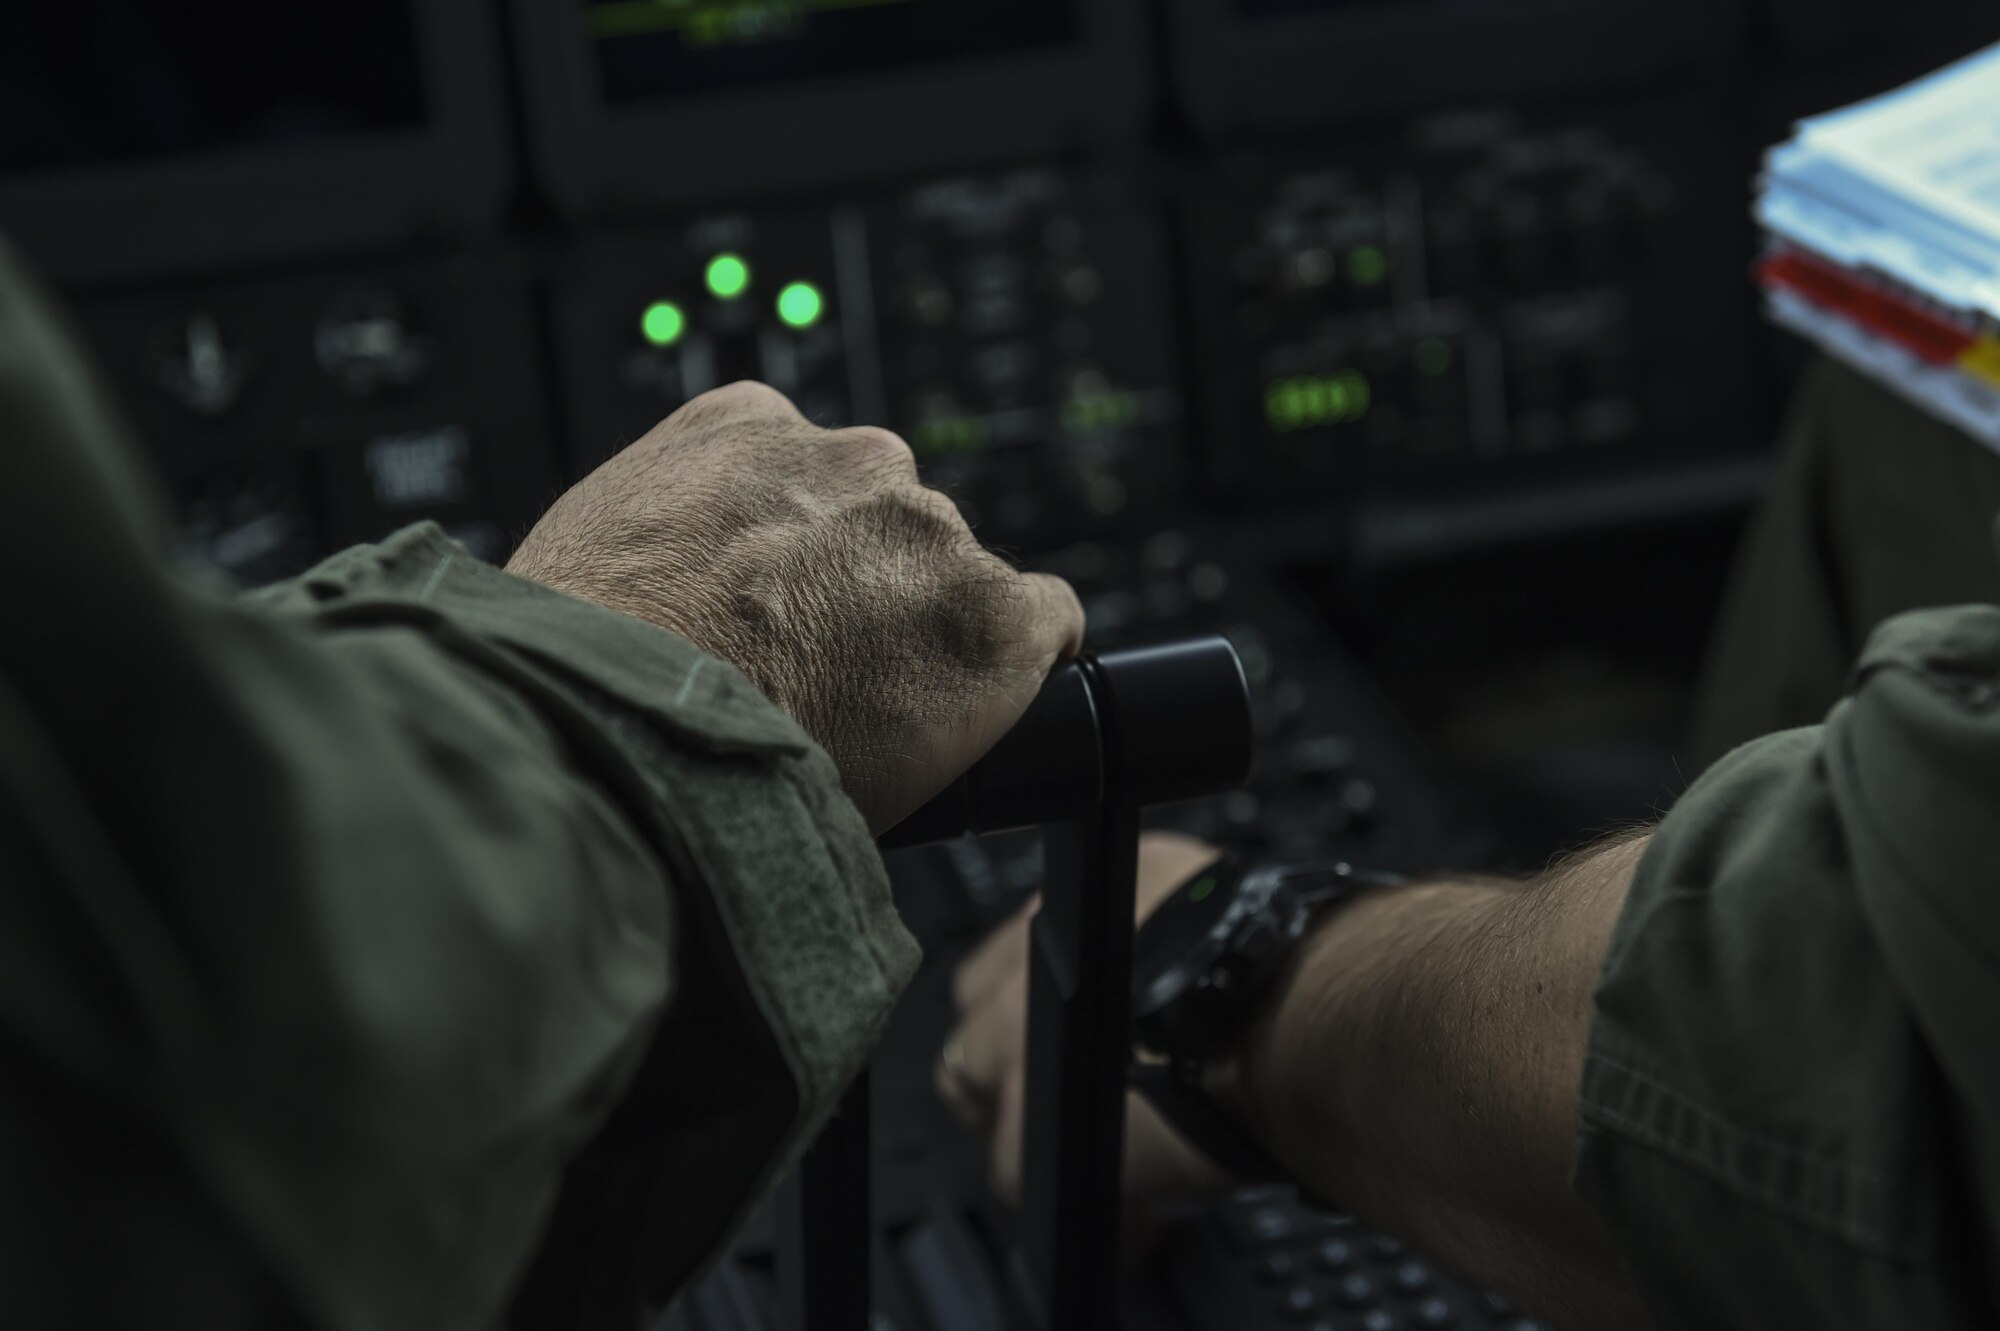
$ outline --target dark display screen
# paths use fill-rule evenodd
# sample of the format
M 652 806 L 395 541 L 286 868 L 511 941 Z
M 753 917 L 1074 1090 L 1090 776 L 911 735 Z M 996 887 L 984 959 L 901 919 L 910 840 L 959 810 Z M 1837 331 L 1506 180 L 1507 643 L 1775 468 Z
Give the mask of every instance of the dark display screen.
M 337 3 L 275 4 L 267 0 L 94 0 L 86 5 L 10 0 L 0 4 L 0 173 L 21 173 L 398 130 L 422 123 L 426 110 L 411 0 L 341 0 Z
M 616 103 L 678 96 L 972 56 L 1006 53 L 1072 40 L 1076 29 L 1074 0 L 586 0 L 584 23 L 597 48 L 605 100 Z

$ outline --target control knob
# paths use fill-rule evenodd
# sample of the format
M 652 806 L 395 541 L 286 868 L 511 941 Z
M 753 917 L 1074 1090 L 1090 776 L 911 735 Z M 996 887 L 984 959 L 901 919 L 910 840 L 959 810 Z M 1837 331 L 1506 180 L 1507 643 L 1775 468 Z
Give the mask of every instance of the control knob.
M 209 311 L 199 310 L 189 313 L 182 322 L 159 333 L 153 340 L 149 357 L 151 377 L 161 389 L 195 415 L 216 419 L 236 409 L 253 374 L 254 362 L 233 332 Z
M 348 293 L 337 300 L 321 320 L 314 334 L 315 356 L 323 370 L 348 392 L 364 397 L 413 385 L 426 377 L 434 360 L 429 340 L 415 332 L 403 303 L 390 291 L 367 289 Z

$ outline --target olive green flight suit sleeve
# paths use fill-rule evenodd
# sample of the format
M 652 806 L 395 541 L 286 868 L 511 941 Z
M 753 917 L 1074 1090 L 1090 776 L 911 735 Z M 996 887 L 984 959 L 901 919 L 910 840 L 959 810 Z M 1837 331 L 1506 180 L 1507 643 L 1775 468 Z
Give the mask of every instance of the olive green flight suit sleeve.
M 1576 1184 L 1617 1233 L 1629 1264 L 1652 1294 L 1663 1327 L 1723 1331 L 1775 1328 L 1985 1328 L 1999 1325 L 2000 1215 L 2000 607 L 1975 605 L 1902 614 L 1877 628 L 1824 724 L 1774 734 L 1736 749 L 1703 775 L 1660 824 L 1637 872 L 1602 973 L 1586 1069 Z
M 0 1273 L 10 1326 L 421 1329 L 520 1326 L 612 1325 L 713 1256 L 855 1072 L 916 960 L 871 841 L 826 755 L 733 669 L 665 632 L 483 566 L 427 525 L 339 556 L 294 582 L 246 599 L 183 584 L 167 573 L 159 503 L 61 322 L 0 249 L 0 555 L 7 591 L 0 666 Z

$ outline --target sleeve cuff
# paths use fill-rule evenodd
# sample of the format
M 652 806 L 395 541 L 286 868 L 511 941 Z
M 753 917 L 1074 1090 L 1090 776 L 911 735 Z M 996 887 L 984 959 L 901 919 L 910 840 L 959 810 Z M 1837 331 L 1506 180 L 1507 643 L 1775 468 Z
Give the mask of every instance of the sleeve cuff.
M 711 1258 L 815 1133 L 866 1059 L 919 960 L 919 948 L 894 910 L 885 868 L 862 817 L 843 793 L 833 761 L 736 669 L 658 627 L 532 583 L 480 562 L 427 522 L 376 545 L 355 547 L 259 597 L 279 610 L 308 613 L 330 627 L 400 624 L 425 628 L 466 655 L 506 666 L 569 717 L 581 753 L 613 751 L 640 808 L 673 867 L 686 921 L 683 950 L 711 945 L 728 956 L 681 957 L 676 979 L 712 991 L 677 996 L 675 1011 L 717 1012 L 718 994 L 745 990 L 755 1013 L 729 1013 L 765 1029 L 731 1046 L 708 1031 L 690 1035 L 699 1067 L 675 1067 L 667 1078 L 642 1076 L 634 1091 L 657 1139 L 672 1134 L 690 1158 L 664 1169 L 657 1150 L 646 1171 L 662 1179 L 694 1169 L 735 1196 L 715 1225 L 678 1225 L 671 1265 L 696 1265 Z M 770 1079 L 744 1070 L 773 1042 L 795 1094 L 789 1122 L 772 1122 L 769 1111 L 786 1098 Z M 661 1060 L 678 1061 L 672 1020 L 662 1030 Z M 708 1081 L 690 1120 L 687 1076 Z M 693 1220 L 682 1194 L 674 1204 L 681 1222 Z M 633 1199 L 634 1216 L 654 1204 Z
M 713 753 L 802 754 L 814 747 L 810 738 L 738 671 L 674 634 L 640 620 L 517 577 L 476 558 L 430 521 L 406 528 L 379 544 L 357 546 L 335 555 L 293 581 L 254 595 L 267 603 L 352 621 L 400 607 L 424 606 L 474 636 L 515 649 L 554 675 L 575 677 L 671 734 Z
M 1901 969 L 1857 884 L 1856 856 L 1870 835 L 1829 786 L 1829 768 L 1854 704 L 1843 704 L 1826 726 L 1777 733 L 1736 749 L 1701 777 L 1659 826 L 1639 866 L 1602 970 L 1583 1077 L 1575 1185 L 1612 1231 L 1661 1325 L 1710 1331 L 1783 1325 L 1952 1327 L 1986 1325 L 1970 1266 L 1979 1241 L 1961 1144 L 1965 1108 L 1910 1012 L 1911 972 Z M 1917 769 L 1906 764 L 1892 779 L 1923 784 Z

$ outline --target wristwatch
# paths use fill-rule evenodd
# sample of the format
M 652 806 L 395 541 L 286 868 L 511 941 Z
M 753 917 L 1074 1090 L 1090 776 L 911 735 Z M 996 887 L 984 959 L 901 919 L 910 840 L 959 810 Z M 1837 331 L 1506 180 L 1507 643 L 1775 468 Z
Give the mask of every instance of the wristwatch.
M 1400 875 L 1360 870 L 1341 860 L 1269 865 L 1230 855 L 1184 882 L 1142 923 L 1134 943 L 1132 1022 L 1135 1048 L 1130 1080 L 1178 1132 L 1225 1170 L 1247 1181 L 1277 1181 L 1288 1175 L 1207 1091 L 1204 1077 L 1213 1061 L 1236 1048 L 1262 1011 L 1289 958 L 1316 917 L 1363 892 L 1405 881 Z

